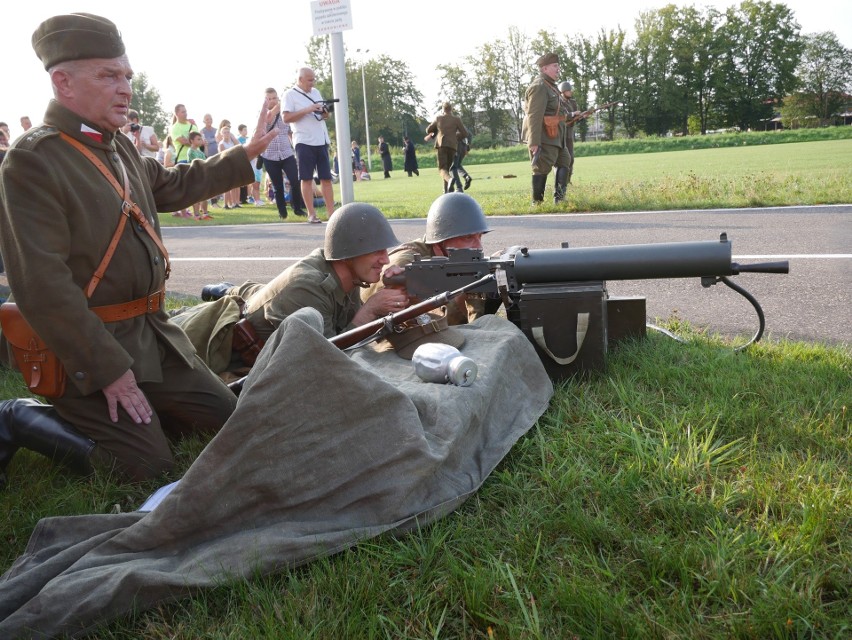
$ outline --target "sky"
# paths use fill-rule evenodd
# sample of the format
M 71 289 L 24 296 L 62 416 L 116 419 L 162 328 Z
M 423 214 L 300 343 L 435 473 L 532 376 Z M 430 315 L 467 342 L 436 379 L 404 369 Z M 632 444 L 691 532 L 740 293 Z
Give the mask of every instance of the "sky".
M 72 12 L 87 12 L 110 18 L 121 30 L 133 70 L 146 73 L 150 85 L 159 91 L 163 108 L 170 113 L 176 103 L 186 104 L 189 117 L 200 121 L 205 113 L 211 113 L 216 124 L 224 118 L 252 127 L 268 85 L 281 91 L 292 86 L 298 69 L 306 63 L 306 46 L 313 33 L 311 0 L 288 0 L 250 5 L 227 2 L 210 3 L 216 10 L 197 11 L 196 3 L 118 2 L 111 0 L 42 0 L 29 6 L 20 1 L 7 3 L 0 52 L 3 67 L 0 77 L 0 121 L 8 122 L 13 138 L 21 133 L 20 116 L 29 115 L 34 123 L 40 122 L 51 93 L 49 77 L 31 47 L 31 35 L 41 21 L 53 15 Z M 458 16 L 447 16 L 452 6 L 443 6 L 440 17 L 432 14 L 428 3 L 418 3 L 381 0 L 350 0 L 353 28 L 341 34 L 349 58 L 388 56 L 407 63 L 425 98 L 425 105 L 430 112 L 441 97 L 437 65 L 459 61 L 487 42 L 506 38 L 512 25 L 532 39 L 543 28 L 561 37 L 577 34 L 593 35 L 603 29 L 623 28 L 631 37 L 634 33 L 634 21 L 643 10 L 660 8 L 672 2 L 641 0 L 607 0 L 603 2 L 552 5 L 558 11 L 510 11 L 506 7 L 524 8 L 520 2 L 489 0 L 465 0 L 457 4 Z M 852 49 L 852 2 L 835 0 L 788 0 L 785 4 L 792 10 L 804 33 L 833 31 L 844 46 Z M 682 6 L 713 6 L 722 9 L 738 4 L 733 0 L 673 2 Z M 547 21 L 544 15 L 561 14 L 562 22 Z M 446 29 L 440 22 L 454 24 L 455 30 Z

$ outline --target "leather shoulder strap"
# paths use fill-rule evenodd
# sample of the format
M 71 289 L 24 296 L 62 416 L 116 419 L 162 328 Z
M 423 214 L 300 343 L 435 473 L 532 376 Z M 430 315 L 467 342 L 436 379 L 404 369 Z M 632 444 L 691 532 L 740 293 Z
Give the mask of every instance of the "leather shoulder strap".
M 123 176 L 123 187 L 99 158 L 87 147 L 67 134 L 60 132 L 62 138 L 86 157 L 104 176 L 123 200 L 121 211 L 122 215 L 105 254 L 85 289 L 87 298 L 91 297 L 102 278 L 114 254 L 128 218 L 132 215 L 134 219 L 152 239 L 163 255 L 165 268 L 165 279 L 170 276 L 170 263 L 167 251 L 162 242 L 137 204 L 130 200 L 130 194 L 129 179 L 123 162 L 119 161 Z

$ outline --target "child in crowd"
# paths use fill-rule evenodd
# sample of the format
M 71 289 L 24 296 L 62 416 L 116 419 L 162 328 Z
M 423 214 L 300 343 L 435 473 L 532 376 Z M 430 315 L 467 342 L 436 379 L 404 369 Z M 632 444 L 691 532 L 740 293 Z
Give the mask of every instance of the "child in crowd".
M 247 190 L 247 202 L 256 206 L 260 206 L 264 203 L 260 196 L 260 186 L 262 179 L 263 170 L 257 168 L 257 164 L 255 161 L 253 168 L 255 179 L 254 183 L 248 185 Z M 248 140 L 247 131 L 247 125 L 241 124 L 238 127 L 239 136 L 237 138 L 240 144 L 245 145 Z
M 206 155 L 204 151 L 205 144 L 205 140 L 202 134 L 198 131 L 192 131 L 189 135 L 190 148 L 188 151 L 188 160 L 191 164 L 196 159 L 205 159 Z M 194 218 L 197 220 L 209 220 L 213 218 L 208 212 L 208 200 L 205 199 L 192 205 Z
M 224 119 L 217 135 L 219 140 L 218 147 L 220 153 L 239 144 L 236 138 L 231 132 L 230 122 Z M 239 199 L 239 186 L 224 193 L 225 209 L 231 209 L 240 208 Z

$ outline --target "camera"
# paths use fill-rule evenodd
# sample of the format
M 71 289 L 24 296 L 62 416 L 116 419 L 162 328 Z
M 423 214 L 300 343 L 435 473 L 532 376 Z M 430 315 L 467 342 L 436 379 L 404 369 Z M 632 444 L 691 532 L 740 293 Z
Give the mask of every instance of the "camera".
M 339 102 L 339 99 L 331 98 L 333 99 L 322 100 L 323 106 L 323 112 L 334 113 L 334 103 Z
M 132 132 L 136 132 L 141 130 L 141 125 L 137 123 L 131 123 L 130 126 L 130 131 Z

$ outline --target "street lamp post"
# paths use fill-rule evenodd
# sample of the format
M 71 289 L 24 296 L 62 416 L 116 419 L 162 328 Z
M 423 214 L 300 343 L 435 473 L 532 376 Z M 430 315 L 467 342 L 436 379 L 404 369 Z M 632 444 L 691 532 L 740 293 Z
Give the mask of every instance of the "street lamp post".
M 368 170 L 372 173 L 370 137 L 369 131 L 368 110 L 365 76 L 363 59 L 360 63 L 361 67 L 362 84 L 362 88 L 364 104 L 365 130 L 366 136 L 367 156 Z M 369 53 L 369 48 L 364 51 L 365 55 Z M 361 49 L 355 50 L 360 53 Z

